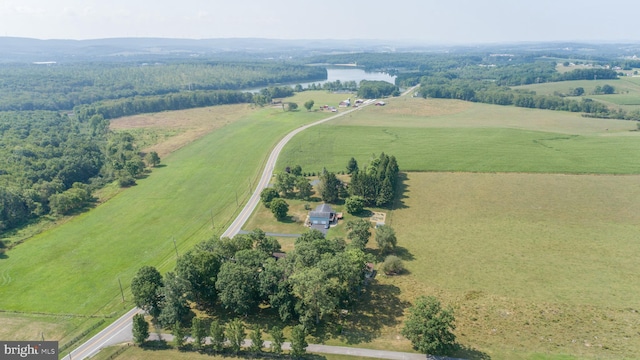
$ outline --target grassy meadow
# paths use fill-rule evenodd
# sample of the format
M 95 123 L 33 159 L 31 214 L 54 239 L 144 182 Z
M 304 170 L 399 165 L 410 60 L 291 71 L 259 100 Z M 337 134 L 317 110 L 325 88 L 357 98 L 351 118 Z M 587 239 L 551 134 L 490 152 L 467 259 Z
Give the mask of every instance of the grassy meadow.
M 405 192 L 391 218 L 391 225 L 396 229 L 399 245 L 407 251 L 403 256 L 410 275 L 379 279 L 382 283 L 399 287 L 401 301 L 411 301 L 419 295 L 433 294 L 456 309 L 457 337 L 461 343 L 481 350 L 493 358 L 528 359 L 534 354 L 571 354 L 579 358 L 632 358 L 640 352 L 637 329 L 640 325 L 640 315 L 637 300 L 640 296 L 640 276 L 637 272 L 637 255 L 640 249 L 637 239 L 640 220 L 640 176 L 599 176 L 538 174 L 409 173 L 404 185 Z M 384 330 L 381 338 L 393 339 L 400 332 L 398 327 Z
M 587 97 L 604 103 L 613 108 L 621 108 L 628 111 L 636 110 L 640 110 L 640 77 L 622 77 L 616 80 L 585 80 L 557 82 L 527 85 L 514 87 L 514 89 L 520 89 L 533 90 L 539 95 L 551 95 L 555 92 L 564 93 L 569 93 L 572 88 L 583 87 L 586 94 L 581 97 L 569 97 L 572 99 L 580 101 L 581 98 Z M 596 87 L 606 85 L 604 84 L 612 85 L 615 89 L 616 93 L 607 95 L 592 95 Z
M 323 166 L 332 171 L 343 171 L 350 156 L 356 157 L 361 168 L 382 151 L 396 156 L 403 171 L 509 172 L 632 174 L 640 173 L 640 160 L 628 155 L 640 151 L 640 132 L 636 132 L 636 123 L 629 121 L 589 119 L 570 113 L 466 103 L 444 100 L 404 99 L 391 100 L 384 108 L 371 106 L 330 123 L 317 126 L 296 136 L 285 148 L 278 162 L 278 168 L 298 164 L 308 171 L 321 171 Z M 446 108 L 440 109 L 439 104 L 446 104 Z M 430 115 L 421 116 L 424 111 Z
M 230 117 L 226 124 L 162 159 L 162 165 L 135 186 L 115 194 L 109 201 L 39 234 L 6 253 L 0 261 L 0 310 L 29 313 L 36 312 L 58 314 L 110 316 L 132 306 L 128 288 L 131 279 L 141 265 L 153 265 L 164 271 L 170 270 L 175 262 L 174 239 L 179 253 L 183 252 L 198 242 L 220 234 L 240 210 L 236 205 L 236 192 L 241 206 L 254 186 L 269 151 L 285 133 L 301 125 L 328 116 L 320 112 L 284 112 L 280 109 L 268 108 L 247 110 L 247 105 L 237 105 L 237 118 Z M 125 289 L 126 303 L 122 304 L 119 279 Z M 189 111 L 174 112 L 176 118 L 190 116 Z M 60 333 L 68 335 L 67 326 L 61 319 Z M 32 320 L 26 315 L 25 324 Z M 343 96 L 334 96 L 336 102 Z M 213 107 L 212 119 L 217 108 Z
M 284 151 L 277 167 L 299 164 L 307 171 L 317 171 L 313 166 L 341 172 L 352 155 L 358 159 L 361 167 L 381 151 L 397 156 L 401 169 L 408 172 L 402 185 L 404 192 L 387 218 L 398 234 L 399 255 L 405 260 L 409 273 L 395 277 L 380 276 L 370 295 L 387 303 L 386 313 L 375 305 L 366 306 L 346 330 L 355 333 L 367 331 L 374 334 L 357 346 L 408 351 L 409 345 L 400 335 L 403 311 L 418 295 L 434 295 L 455 308 L 458 340 L 464 349 L 456 356 L 471 358 L 517 359 L 605 359 L 634 358 L 640 351 L 637 330 L 640 324 L 637 302 L 640 292 L 636 255 L 640 250 L 637 237 L 640 221 L 640 163 L 628 155 L 640 151 L 635 122 L 583 118 L 576 114 L 449 101 L 451 100 L 389 99 L 387 107 L 369 107 L 328 124 L 316 127 L 296 136 Z M 334 338 L 327 343 L 343 344 L 346 339 Z

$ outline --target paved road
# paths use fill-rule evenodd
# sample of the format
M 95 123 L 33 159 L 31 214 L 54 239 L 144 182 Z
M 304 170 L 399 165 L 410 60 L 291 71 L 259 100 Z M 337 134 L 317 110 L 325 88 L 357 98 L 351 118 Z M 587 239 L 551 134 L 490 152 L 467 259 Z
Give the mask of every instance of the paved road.
M 276 146 L 271 153 L 266 164 L 260 180 L 254 192 L 249 200 L 238 216 L 231 225 L 222 235 L 222 237 L 232 237 L 239 233 L 242 227 L 249 217 L 259 202 L 259 197 L 260 193 L 268 184 L 272 176 L 276 161 L 282 149 L 293 136 L 308 128 L 337 118 L 358 110 L 363 107 L 373 104 L 376 100 L 368 100 L 359 107 L 342 112 L 335 115 L 313 123 L 298 128 L 286 135 Z M 142 312 L 139 308 L 134 308 L 82 345 L 63 358 L 63 360 L 71 360 L 84 359 L 92 356 L 99 352 L 102 348 L 132 340 L 132 317 L 137 313 Z
M 63 360 L 70 360 L 90 358 L 99 352 L 102 348 L 113 345 L 130 341 L 132 340 L 132 319 L 134 315 L 142 311 L 138 308 L 134 308 L 99 333 L 64 357 Z
M 305 350 L 310 353 L 332 354 L 356 356 L 382 359 L 401 360 L 463 360 L 461 359 L 412 353 L 370 349 L 335 346 L 316 344 L 309 344 Z M 168 342 L 173 341 L 173 336 L 169 334 L 162 334 L 162 339 Z M 291 346 L 290 342 L 284 342 L 282 346 L 283 350 L 291 350 Z M 243 343 L 243 347 L 249 347 L 253 342 L 249 339 L 245 339 Z M 263 347 L 268 349 L 271 348 L 271 341 L 263 341 Z M 149 339 L 152 340 L 158 340 L 157 334 L 152 334 Z M 186 342 L 193 342 L 192 338 L 188 337 Z M 209 337 L 204 341 L 209 344 Z
M 342 112 L 328 118 L 306 125 L 300 127 L 287 134 L 275 147 L 272 151 L 265 165 L 263 172 L 254 192 L 238 216 L 230 226 L 221 236 L 231 238 L 240 232 L 242 227 L 254 210 L 260 200 L 260 193 L 269 183 L 273 174 L 278 156 L 286 144 L 297 134 L 313 126 L 333 120 L 337 118 L 358 110 L 364 107 L 375 103 L 375 100 L 367 100 L 358 107 Z

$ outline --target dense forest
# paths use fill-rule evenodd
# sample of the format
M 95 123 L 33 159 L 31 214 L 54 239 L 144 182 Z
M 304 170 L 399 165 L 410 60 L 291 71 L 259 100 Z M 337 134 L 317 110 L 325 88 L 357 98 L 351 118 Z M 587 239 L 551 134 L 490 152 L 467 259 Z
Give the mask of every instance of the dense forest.
M 0 67 L 0 110 L 70 110 L 79 105 L 94 103 L 101 100 L 129 98 L 137 96 L 153 96 L 200 90 L 239 90 L 293 82 L 307 82 L 327 79 L 326 68 L 270 62 L 242 63 L 219 63 L 195 62 L 191 63 L 146 64 L 94 63 L 65 65 L 61 64 L 38 65 L 34 64 L 5 64 Z
M 150 163 L 155 161 L 147 159 L 146 165 L 135 146 L 133 136 L 125 132 L 116 133 L 108 131 L 108 122 L 99 116 L 92 117 L 91 121 L 81 122 L 74 118 L 57 112 L 45 111 L 0 112 L 0 231 L 10 229 L 23 224 L 29 220 L 48 214 L 57 215 L 65 215 L 84 207 L 92 201 L 91 193 L 108 182 L 116 180 L 123 186 L 132 185 Z

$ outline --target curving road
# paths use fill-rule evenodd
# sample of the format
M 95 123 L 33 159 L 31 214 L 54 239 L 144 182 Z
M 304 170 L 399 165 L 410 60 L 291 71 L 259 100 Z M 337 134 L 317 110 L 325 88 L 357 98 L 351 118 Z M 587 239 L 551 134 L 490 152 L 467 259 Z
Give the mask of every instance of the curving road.
M 273 173 L 278 156 L 284 147 L 295 135 L 308 128 L 322 123 L 330 121 L 360 109 L 365 106 L 373 104 L 376 100 L 367 100 L 357 108 L 338 113 L 335 115 L 298 128 L 287 134 L 275 147 L 272 151 L 268 159 L 260 179 L 255 190 L 247 203 L 237 217 L 226 231 L 222 235 L 222 237 L 232 237 L 238 234 L 244 224 L 252 213 L 259 202 L 260 198 L 260 193 L 269 183 Z M 66 356 L 61 359 L 66 360 L 75 360 L 88 358 L 93 356 L 99 352 L 102 348 L 132 340 L 132 317 L 137 313 L 142 313 L 142 309 L 134 308 L 96 335 Z
M 358 107 L 337 114 L 328 118 L 297 128 L 286 135 L 275 147 L 270 154 L 260 179 L 255 190 L 242 210 L 237 217 L 225 232 L 220 237 L 232 237 L 239 233 L 242 227 L 246 222 L 260 201 L 260 192 L 269 184 L 275 168 L 276 161 L 285 145 L 297 134 L 313 126 L 330 121 L 372 104 L 377 100 L 367 100 Z

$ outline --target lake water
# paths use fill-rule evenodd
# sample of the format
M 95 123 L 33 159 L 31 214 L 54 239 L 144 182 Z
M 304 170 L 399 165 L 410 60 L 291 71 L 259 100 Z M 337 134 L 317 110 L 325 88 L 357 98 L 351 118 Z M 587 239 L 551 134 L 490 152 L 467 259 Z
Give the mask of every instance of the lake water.
M 327 68 L 327 80 L 324 80 L 312 82 L 301 83 L 283 84 L 278 86 L 294 86 L 298 84 L 305 88 L 312 84 L 323 84 L 329 82 L 335 82 L 336 80 L 340 80 L 340 82 L 353 81 L 359 82 L 363 80 L 378 81 L 385 81 L 395 85 L 396 76 L 390 76 L 389 74 L 381 72 L 367 72 L 363 69 L 354 67 L 333 67 L 331 68 Z M 243 90 L 256 93 L 263 89 L 264 87 L 247 90 Z
M 367 72 L 363 69 L 354 67 L 342 67 L 338 68 L 327 68 L 328 79 L 324 81 L 319 81 L 307 83 L 303 83 L 302 86 L 305 87 L 313 83 L 318 84 L 318 83 L 322 84 L 328 82 L 333 82 L 337 80 L 341 82 L 350 81 L 354 81 L 359 82 L 363 80 L 380 81 L 384 81 L 395 84 L 395 76 L 390 76 L 389 74 L 381 72 Z

